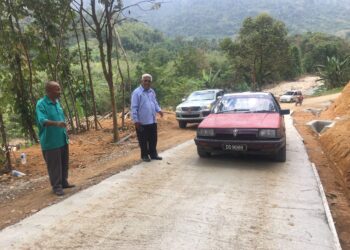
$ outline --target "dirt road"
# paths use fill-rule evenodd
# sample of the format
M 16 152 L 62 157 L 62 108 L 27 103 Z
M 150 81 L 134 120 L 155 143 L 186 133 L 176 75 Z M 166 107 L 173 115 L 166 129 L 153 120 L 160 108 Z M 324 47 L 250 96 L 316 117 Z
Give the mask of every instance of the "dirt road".
M 200 159 L 196 154 L 195 146 L 192 140 L 163 153 L 164 160 L 140 164 L 128 170 L 107 179 L 96 185 L 76 194 L 57 204 L 42 210 L 34 215 L 0 232 L 0 249 L 56 249 L 76 248 L 87 249 L 319 249 L 333 249 L 336 244 L 326 219 L 325 212 L 316 180 L 302 142 L 289 118 L 287 123 L 288 139 L 287 163 L 274 163 L 266 159 L 223 157 L 213 157 L 209 159 Z

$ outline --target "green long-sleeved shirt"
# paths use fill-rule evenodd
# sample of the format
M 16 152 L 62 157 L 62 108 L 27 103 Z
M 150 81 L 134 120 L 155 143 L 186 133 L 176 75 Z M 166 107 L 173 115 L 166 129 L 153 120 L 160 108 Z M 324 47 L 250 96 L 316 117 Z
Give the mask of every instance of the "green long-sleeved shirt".
M 44 126 L 45 122 L 49 120 L 54 121 L 58 121 L 65 122 L 64 112 L 58 100 L 54 103 L 46 96 L 37 102 L 36 109 L 36 114 L 37 122 L 39 130 L 40 143 L 43 150 L 49 150 L 59 148 L 67 144 L 68 144 L 68 138 L 66 128 L 62 128 L 57 126 Z

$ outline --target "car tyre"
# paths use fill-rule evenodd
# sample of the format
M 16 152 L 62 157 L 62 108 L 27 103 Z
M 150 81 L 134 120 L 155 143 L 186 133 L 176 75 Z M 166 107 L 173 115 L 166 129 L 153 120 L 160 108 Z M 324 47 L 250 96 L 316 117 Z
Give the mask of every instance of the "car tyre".
M 197 152 L 199 156 L 199 157 L 203 158 L 207 158 L 211 156 L 211 153 L 197 148 Z
M 179 127 L 182 128 L 186 128 L 187 122 L 183 121 L 179 121 Z
M 277 162 L 285 162 L 286 160 L 286 146 L 283 146 L 276 154 L 275 156 L 274 154 L 274 160 Z

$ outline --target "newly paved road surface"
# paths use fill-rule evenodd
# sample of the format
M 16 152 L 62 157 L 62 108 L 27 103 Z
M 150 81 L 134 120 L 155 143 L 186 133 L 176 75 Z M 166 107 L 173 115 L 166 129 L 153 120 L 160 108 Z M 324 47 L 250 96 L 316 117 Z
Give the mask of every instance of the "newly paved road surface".
M 216 156 L 209 159 L 198 159 L 194 142 L 190 141 L 163 153 L 164 160 L 141 164 L 105 180 L 99 184 L 76 194 L 61 202 L 43 210 L 15 225 L 9 227 L 0 232 L 0 249 L 124 249 L 128 250 L 141 249 L 269 249 L 334 249 L 335 244 L 327 220 L 315 176 L 301 140 L 292 125 L 291 120 L 287 118 L 288 142 L 287 163 L 276 163 L 263 158 L 250 157 L 242 158 L 226 156 Z

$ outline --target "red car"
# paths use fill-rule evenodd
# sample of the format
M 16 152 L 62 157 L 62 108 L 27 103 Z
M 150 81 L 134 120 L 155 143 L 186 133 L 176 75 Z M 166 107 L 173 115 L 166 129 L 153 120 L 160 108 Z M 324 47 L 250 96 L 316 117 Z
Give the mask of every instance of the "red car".
M 223 152 L 252 154 L 267 155 L 272 156 L 274 160 L 282 162 L 286 161 L 286 137 L 284 119 L 283 115 L 290 114 L 290 109 L 282 110 L 279 105 L 276 99 L 271 93 L 259 92 L 248 92 L 244 93 L 225 94 L 222 98 L 213 108 L 210 115 L 205 118 L 198 126 L 195 142 L 197 146 L 198 155 L 201 157 L 208 157 L 215 152 Z

